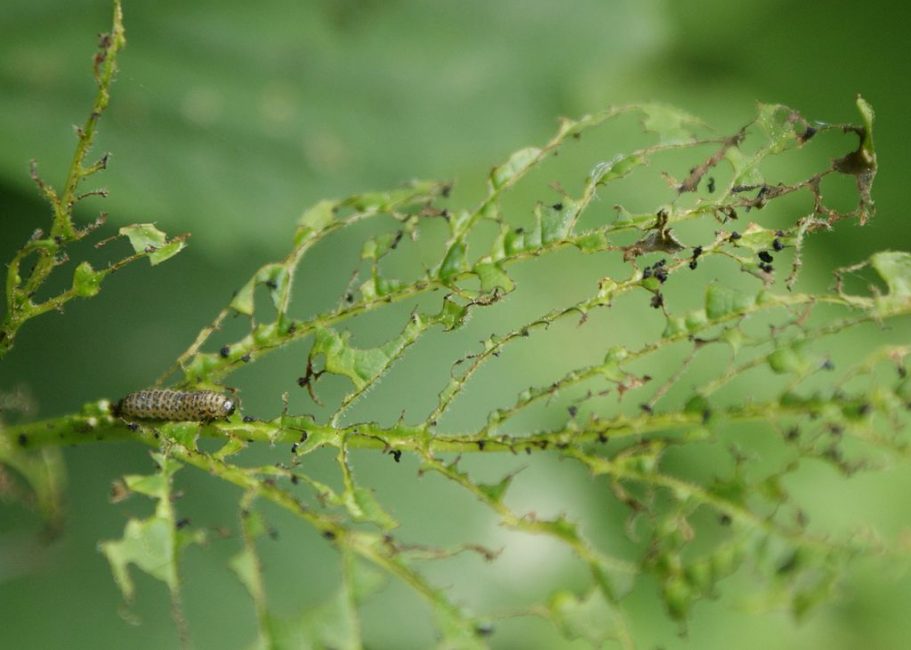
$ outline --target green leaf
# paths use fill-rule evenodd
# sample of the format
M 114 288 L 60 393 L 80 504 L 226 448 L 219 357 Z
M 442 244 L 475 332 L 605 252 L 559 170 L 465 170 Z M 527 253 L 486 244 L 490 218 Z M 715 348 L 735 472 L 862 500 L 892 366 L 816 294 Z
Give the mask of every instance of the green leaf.
M 713 587 L 716 579 L 712 562 L 707 558 L 703 558 L 693 562 L 686 566 L 685 571 L 686 580 L 701 594 L 709 593 Z
M 254 294 L 256 285 L 255 278 L 242 287 L 233 298 L 230 304 L 230 308 L 243 315 L 252 316 L 254 312 Z
M 3 470 L 3 466 L 11 468 L 25 480 L 32 493 L 24 495 L 29 504 L 34 506 L 49 525 L 50 530 L 56 532 L 62 524 L 63 508 L 63 501 L 66 485 L 66 466 L 60 449 L 48 447 L 41 449 L 30 449 L 31 440 L 25 434 L 16 439 L 5 435 L 0 421 L 0 479 L 9 480 L 7 473 Z M 14 492 L 7 492 L 8 486 L 0 486 L 0 499 L 16 496 Z
M 250 503 L 245 500 L 241 514 L 241 523 L 244 545 L 243 549 L 229 560 L 229 567 L 235 574 L 253 599 L 260 628 L 260 643 L 262 647 L 270 648 L 274 645 L 267 612 L 266 598 L 259 559 L 256 550 L 256 540 L 269 530 L 260 512 L 250 508 Z
M 746 229 L 741 232 L 741 237 L 737 243 L 738 247 L 744 247 L 749 249 L 754 252 L 765 249 L 770 249 L 773 241 L 777 238 L 774 230 L 764 228 L 753 222 L 748 225 Z
M 709 491 L 724 501 L 742 507 L 750 491 L 750 487 L 742 476 L 738 474 L 725 478 L 717 477 L 709 487 Z
M 885 251 L 874 254 L 871 258 L 871 264 L 887 286 L 889 292 L 884 296 L 879 296 L 876 301 L 877 309 L 882 316 L 899 311 L 906 310 L 911 306 L 911 253 L 903 251 Z
M 190 449 L 195 449 L 197 440 L 200 434 L 200 424 L 196 422 L 167 422 L 160 426 L 161 433 L 168 439 L 172 440 Z
M 501 289 L 506 293 L 511 292 L 516 286 L 500 264 L 485 262 L 476 264 L 473 270 L 477 275 L 481 283 L 481 290 L 487 294 L 497 288 Z
M 171 478 L 180 468 L 179 462 L 167 461 L 162 465 L 162 456 L 156 453 L 151 455 L 159 465 L 159 472 L 151 475 L 127 475 L 123 477 L 124 483 L 129 490 L 156 499 L 163 499 L 168 495 Z
M 599 371 L 603 377 L 610 381 L 619 383 L 628 377 L 628 373 L 621 369 L 621 364 L 628 353 L 626 349 L 621 347 L 613 347 L 606 354 L 604 360 L 600 366 Z
M 862 226 L 872 214 L 875 206 L 870 194 L 872 183 L 877 171 L 877 162 L 875 150 L 873 144 L 873 124 L 875 115 L 870 105 L 858 94 L 857 101 L 857 107 L 863 122 L 862 127 L 848 127 L 856 132 L 860 139 L 857 149 L 843 157 L 833 162 L 833 168 L 842 173 L 852 175 L 856 178 L 857 187 L 859 195 L 859 221 Z
M 489 177 L 490 185 L 492 190 L 498 190 L 520 177 L 531 167 L 536 163 L 542 152 L 538 147 L 528 147 L 515 152 L 510 157 L 507 162 L 494 168 L 491 172 Z
M 824 602 L 831 600 L 833 593 L 834 582 L 830 576 L 825 576 L 822 578 L 818 578 L 811 584 L 799 587 L 795 592 L 793 596 L 791 609 L 794 617 L 798 622 L 805 620 L 810 612 L 819 605 Z
M 380 347 L 365 349 L 356 348 L 350 344 L 350 331 L 341 334 L 330 328 L 317 329 L 314 342 L 310 353 L 312 358 L 320 354 L 324 357 L 325 371 L 350 378 L 358 390 L 362 389 L 381 375 L 402 352 L 409 345 L 428 327 L 435 322 L 413 313 L 401 334 Z
M 734 314 L 744 313 L 756 304 L 756 295 L 734 290 L 716 283 L 707 286 L 705 301 L 705 313 L 709 320 L 719 320 Z
M 282 311 L 290 280 L 290 276 L 285 266 L 279 263 L 272 263 L 261 267 L 254 276 L 239 290 L 230 303 L 230 308 L 243 315 L 252 316 L 255 308 L 255 290 L 258 285 L 263 285 L 268 288 L 270 297 L 277 311 Z
M 149 259 L 152 267 L 172 257 L 184 249 L 186 245 L 183 240 L 168 241 L 165 233 L 159 230 L 152 224 L 136 224 L 120 228 L 119 234 L 128 237 L 131 245 L 136 253 L 150 252 Z
M 136 253 L 141 253 L 146 251 L 150 247 L 157 248 L 166 242 L 166 237 L 165 233 L 159 230 L 152 224 L 137 224 L 120 228 L 119 234 L 128 237 L 131 245 Z
M 72 289 L 77 296 L 86 298 L 97 295 L 100 291 L 100 285 L 107 272 L 102 271 L 95 271 L 89 262 L 84 261 L 75 268 Z
M 776 374 L 795 373 L 801 373 L 805 371 L 807 367 L 807 362 L 800 350 L 800 346 L 796 345 L 788 345 L 777 349 L 768 355 L 767 360 L 770 367 Z
M 316 338 L 311 354 L 324 354 L 326 370 L 332 373 L 348 377 L 358 389 L 364 387 L 370 378 L 382 371 L 390 357 L 380 347 L 366 350 L 355 348 L 349 344 L 350 333 L 339 334 L 331 329 L 319 329 L 316 334 Z
M 217 460 L 223 461 L 243 451 L 249 444 L 246 440 L 236 436 L 232 436 L 226 440 L 222 446 L 216 451 L 211 454 Z
M 732 185 L 759 185 L 764 182 L 764 178 L 759 168 L 760 157 L 747 156 L 737 147 L 730 147 L 725 152 L 724 157 L 731 166 L 733 173 Z
M 549 599 L 548 608 L 552 621 L 565 637 L 571 640 L 580 639 L 585 641 L 592 647 L 601 647 L 607 641 L 617 637 L 616 621 L 618 613 L 613 605 L 606 600 L 602 592 L 598 590 L 593 590 L 581 598 L 568 591 L 558 591 Z
M 270 297 L 276 310 L 280 312 L 284 310 L 283 303 L 284 297 L 290 281 L 290 275 L 284 265 L 280 264 L 273 264 L 262 268 L 257 274 L 256 278 L 258 282 L 268 288 Z
M 299 246 L 303 241 L 317 233 L 322 232 L 335 218 L 335 213 L 338 203 L 333 200 L 322 200 L 311 207 L 302 215 L 298 221 L 298 228 L 295 237 L 295 246 Z
M 451 296 L 446 296 L 443 300 L 442 306 L 440 312 L 433 316 L 434 320 L 442 325 L 446 331 L 451 331 L 464 325 L 468 318 L 469 314 L 468 307 L 457 303 Z
M 228 563 L 229 568 L 233 571 L 248 592 L 253 593 L 258 588 L 259 580 L 259 571 L 258 560 L 255 554 L 251 548 L 246 547 L 230 559 Z
M 743 543 L 725 543 L 714 550 L 710 557 L 713 575 L 717 578 L 725 577 L 735 572 L 743 562 L 744 552 Z
M 126 600 L 131 601 L 134 595 L 134 585 L 127 566 L 132 563 L 153 577 L 166 583 L 171 591 L 177 590 L 178 578 L 176 570 L 174 532 L 173 522 L 161 517 L 152 517 L 144 520 L 132 519 L 127 523 L 123 536 L 120 540 L 104 542 L 100 545 L 100 549 L 106 556 L 111 566 L 115 581 L 120 588 Z
M 770 153 L 777 154 L 799 144 L 802 133 L 796 126 L 803 121 L 795 111 L 786 106 L 775 104 L 760 104 L 757 122 L 767 135 L 769 142 L 767 146 Z
M 493 484 L 486 484 L 480 483 L 476 485 L 484 495 L 493 502 L 500 503 L 502 499 L 515 477 L 515 473 L 511 473 L 507 475 L 497 483 Z
M 177 563 L 180 549 L 187 544 L 203 542 L 203 531 L 178 531 L 171 499 L 170 483 L 172 475 L 180 468 L 180 464 L 161 454 L 151 454 L 159 466 L 159 473 L 151 476 L 126 476 L 123 481 L 129 488 L 157 499 L 155 514 L 145 519 L 132 518 L 128 521 L 121 539 L 107 541 L 99 544 L 99 549 L 107 558 L 117 583 L 127 601 L 133 600 L 134 586 L 129 571 L 129 565 L 134 564 L 147 574 L 164 582 L 174 594 L 179 586 Z
M 362 283 L 358 289 L 362 299 L 366 302 L 370 302 L 394 292 L 404 286 L 401 280 L 386 278 L 374 269 L 369 279 Z
M 217 353 L 199 353 L 193 357 L 192 361 L 185 368 L 184 373 L 188 383 L 195 383 L 207 378 L 212 371 L 218 368 L 223 360 Z
M 457 241 L 452 244 L 439 269 L 438 276 L 444 283 L 454 276 L 468 269 L 466 255 L 467 251 L 467 247 L 463 241 Z
M 306 438 L 297 444 L 295 456 L 303 456 L 323 446 L 336 446 L 340 444 L 342 435 L 340 431 L 329 429 L 314 428 L 315 423 L 312 416 L 295 416 L 283 415 L 272 421 L 284 430 L 306 432 Z
M 589 232 L 575 238 L 574 243 L 579 250 L 585 253 L 590 253 L 602 251 L 607 249 L 609 245 L 609 240 L 605 232 L 599 230 Z
M 243 513 L 243 520 L 244 534 L 251 539 L 256 539 L 265 535 L 269 532 L 269 526 L 266 521 L 261 512 L 252 508 Z
M 686 403 L 684 407 L 684 412 L 686 413 L 698 415 L 707 420 L 711 413 L 710 405 L 707 399 L 703 396 L 698 394 L 691 397 Z
M 384 577 L 377 572 L 354 562 L 350 562 L 350 578 L 343 587 L 322 604 L 307 610 L 296 617 L 285 619 L 270 614 L 268 622 L 271 644 L 267 650 L 296 650 L 304 648 L 331 648 L 339 650 L 356 650 L 362 647 L 357 606 L 370 596 L 377 592 L 384 583 Z
M 537 230 L 540 234 L 539 239 L 541 245 L 564 240 L 571 234 L 571 229 L 578 213 L 578 205 L 573 201 L 567 198 L 557 204 L 544 207 L 539 204 L 535 208 L 536 223 L 538 224 Z
M 685 326 L 688 332 L 694 333 L 704 328 L 708 321 L 707 315 L 704 309 L 689 311 L 685 317 Z
M 695 129 L 703 126 L 702 121 L 688 113 L 668 105 L 654 103 L 643 105 L 641 109 L 644 116 L 642 122 L 645 129 L 650 132 L 657 133 L 661 144 L 678 144 L 692 141 L 695 137 Z
M 445 603 L 433 603 L 434 620 L 441 638 L 436 647 L 440 650 L 485 650 L 489 647 L 479 636 L 475 625 L 468 616 Z
M 385 233 L 376 237 L 369 238 L 363 245 L 361 253 L 361 259 L 368 260 L 377 260 L 381 258 L 390 251 L 393 245 L 398 241 L 399 237 L 397 233 Z
M 527 248 L 525 231 L 520 228 L 515 229 L 507 229 L 507 232 L 503 236 L 503 248 L 506 255 L 514 255 L 521 252 Z
M 297 648 L 336 648 L 340 650 L 354 650 L 361 647 L 358 620 L 356 614 L 351 608 L 346 594 L 341 590 L 327 602 L 304 613 L 299 618 L 287 619 L 270 616 L 269 627 L 271 631 L 273 647 L 268 650 L 293 650 Z
M 577 525 L 569 520 L 564 516 L 559 516 L 551 520 L 542 520 L 538 522 L 541 528 L 547 531 L 558 538 L 570 543 L 577 543 L 580 539 Z
M 594 185 L 603 185 L 610 181 L 625 177 L 635 169 L 640 166 L 646 163 L 648 159 L 642 154 L 637 153 L 633 154 L 619 154 L 610 160 L 601 162 L 595 165 L 590 174 L 589 182 Z
M 733 352 L 736 355 L 742 346 L 745 340 L 745 336 L 739 327 L 734 326 L 734 327 L 725 328 L 720 338 L 729 344 Z
M 370 489 L 355 485 L 350 491 L 346 491 L 344 501 L 346 508 L 357 521 L 365 521 L 375 524 L 384 530 L 390 530 L 398 526 L 398 522 L 384 510 Z
M 387 213 L 413 205 L 418 205 L 426 203 L 446 191 L 447 184 L 437 181 L 415 180 L 398 188 L 376 192 L 364 193 L 350 197 L 339 203 L 339 207 L 350 207 L 362 213 Z
M 856 105 L 862 120 L 864 131 L 861 145 L 861 149 L 865 159 L 875 164 L 876 156 L 873 140 L 873 126 L 875 118 L 875 113 L 871 105 L 859 94 L 856 99 Z
M 667 578 L 662 586 L 662 595 L 671 618 L 677 621 L 682 621 L 686 619 L 689 611 L 696 599 L 697 594 L 695 594 L 692 587 L 685 577 L 672 574 Z

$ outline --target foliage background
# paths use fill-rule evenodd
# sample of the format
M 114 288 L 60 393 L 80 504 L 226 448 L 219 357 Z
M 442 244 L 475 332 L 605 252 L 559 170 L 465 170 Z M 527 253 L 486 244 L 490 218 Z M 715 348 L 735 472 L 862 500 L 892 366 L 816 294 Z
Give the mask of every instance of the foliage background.
M 910 151 L 906 143 L 909 68 L 903 29 L 911 10 L 891 2 L 790 2 L 779 0 L 673 2 L 669 0 L 564 3 L 524 0 L 425 3 L 369 0 L 247 3 L 210 1 L 126 3 L 127 46 L 95 151 L 113 151 L 112 164 L 102 180 L 112 195 L 81 207 L 109 211 L 114 225 L 154 220 L 167 233 L 193 232 L 190 249 L 162 267 L 131 266 L 111 279 L 97 299 L 70 304 L 64 317 L 50 316 L 27 327 L 0 369 L 0 390 L 23 386 L 35 397 L 35 418 L 63 414 L 98 396 L 114 397 L 151 383 L 260 263 L 285 253 L 298 213 L 317 199 L 388 187 L 414 177 L 456 179 L 458 204 L 471 204 L 489 167 L 519 147 L 546 141 L 559 115 L 573 116 L 630 100 L 657 99 L 690 110 L 721 130 L 732 131 L 753 115 L 755 100 L 793 105 L 811 119 L 854 121 L 853 95 L 859 91 L 877 108 L 878 218 L 862 230 L 847 222 L 818 240 L 815 255 L 833 265 L 853 263 L 882 248 L 908 245 L 911 228 L 903 210 Z M 132 628 L 118 616 L 120 598 L 103 557 L 93 551 L 98 540 L 119 535 L 127 512 L 106 502 L 111 480 L 122 474 L 148 470 L 148 451 L 131 445 L 68 449 L 70 515 L 66 534 L 49 547 L 30 543 L 38 522 L 18 506 L 0 503 L 0 646 L 169 648 L 176 640 L 163 587 L 139 576 L 136 609 L 144 624 Z M 109 27 L 110 3 L 105 0 L 6 0 L 0 29 L 0 258 L 5 260 L 48 214 L 27 174 L 28 159 L 36 158 L 49 181 L 60 181 L 72 152 L 72 124 L 82 119 L 95 91 L 88 71 L 96 33 Z M 895 648 L 911 633 L 904 606 L 911 601 L 911 580 L 870 562 L 845 584 L 841 599 L 799 627 L 784 613 L 751 614 L 736 593 L 751 584 L 748 574 L 730 579 L 720 600 L 696 606 L 688 640 L 679 639 L 646 586 L 633 594 L 634 628 L 646 647 Z M 187 612 L 198 647 L 239 647 L 253 636 L 254 617 L 242 589 L 225 567 L 235 542 L 215 540 L 204 550 L 191 550 L 185 563 Z M 290 611 L 324 598 L 335 579 L 333 553 L 316 535 L 278 517 L 273 522 L 282 534 L 265 555 L 275 598 Z M 417 480 L 407 462 L 393 468 L 385 460 L 364 466 L 361 476 L 399 509 L 424 512 L 426 527 L 442 537 L 456 525 L 490 526 L 487 520 L 457 515 L 462 504 L 444 486 Z M 817 507 L 865 515 L 892 532 L 911 520 L 911 477 L 901 469 L 858 478 L 836 494 L 817 492 Z M 366 614 L 377 647 L 423 647 L 429 642 L 430 627 L 407 612 L 417 604 L 393 586 Z M 242 377 L 246 410 L 271 418 L 304 360 L 287 358 Z M 180 477 L 197 524 L 235 525 L 235 494 L 222 493 L 214 483 L 186 469 Z M 313 302 L 334 300 L 352 268 L 333 264 L 359 237 L 356 232 L 318 250 L 300 278 L 311 278 Z M 556 462 L 537 473 L 545 508 L 597 507 L 588 482 Z M 533 641 L 508 627 L 493 639 L 504 647 L 533 647 Z M 381 395 L 409 395 L 423 380 L 415 373 Z M 541 648 L 560 642 L 543 624 L 528 628 Z M 425 512 L 422 499 L 451 505 L 453 513 Z M 533 554 L 513 568 L 520 573 L 537 561 Z M 561 287 L 541 285 L 545 298 Z

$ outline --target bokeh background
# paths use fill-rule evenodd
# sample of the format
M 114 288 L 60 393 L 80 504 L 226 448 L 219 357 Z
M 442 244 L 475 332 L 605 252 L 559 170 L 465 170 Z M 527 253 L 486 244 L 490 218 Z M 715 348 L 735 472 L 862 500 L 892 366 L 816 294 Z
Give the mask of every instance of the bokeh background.
M 127 2 L 124 8 L 128 43 L 95 151 L 114 153 L 101 182 L 112 194 L 82 204 L 84 219 L 107 210 L 112 227 L 151 220 L 168 233 L 193 232 L 190 249 L 160 267 L 134 266 L 110 278 L 100 296 L 29 324 L 0 368 L 0 391 L 21 387 L 34 398 L 36 418 L 71 412 L 87 400 L 116 396 L 151 383 L 260 264 L 285 254 L 297 215 L 320 198 L 390 187 L 414 177 L 456 180 L 456 205 L 470 206 L 489 167 L 517 148 L 546 141 L 560 115 L 575 116 L 628 101 L 657 100 L 681 106 L 728 132 L 751 118 L 757 100 L 789 104 L 813 120 L 855 121 L 854 96 L 859 92 L 877 108 L 878 218 L 863 230 L 849 223 L 819 240 L 814 254 L 834 265 L 853 263 L 884 247 L 909 248 L 911 226 L 904 209 L 911 150 L 906 143 L 909 66 L 906 29 L 911 10 L 895 2 L 748 0 L 638 0 L 555 2 L 534 0 L 415 2 L 391 0 Z M 40 522 L 15 504 L 0 504 L 0 646 L 12 648 L 174 647 L 176 641 L 164 587 L 138 575 L 137 627 L 120 617 L 121 601 L 96 541 L 119 536 L 128 514 L 142 513 L 146 504 L 109 505 L 109 483 L 121 474 L 149 471 L 147 450 L 127 444 L 69 449 L 68 525 L 63 537 L 47 547 L 33 541 Z M 0 13 L 0 259 L 5 260 L 50 213 L 28 176 L 28 161 L 34 157 L 47 181 L 60 183 L 72 153 L 72 125 L 83 120 L 94 92 L 90 70 L 96 35 L 110 26 L 110 5 L 105 0 L 6 0 Z M 752 578 L 741 573 L 727 581 L 719 599 L 696 606 L 687 639 L 662 613 L 653 583 L 636 590 L 630 599 L 635 631 L 644 648 L 901 648 L 911 636 L 911 579 L 871 561 L 845 581 L 838 600 L 801 625 L 781 610 L 755 612 L 743 598 Z M 229 538 L 189 552 L 186 565 L 186 609 L 197 648 L 241 648 L 254 636 L 254 618 L 241 587 L 224 566 L 237 544 Z M 394 509 L 414 515 L 402 532 L 435 543 L 455 530 L 497 531 L 493 520 L 451 487 L 418 478 L 406 458 L 391 479 L 386 459 L 363 459 L 361 475 Z M 274 514 L 281 537 L 265 551 L 276 608 L 289 614 L 330 594 L 338 573 L 333 552 L 313 533 Z M 908 470 L 901 468 L 854 480 L 845 493 L 806 490 L 819 508 L 851 518 L 869 515 L 892 533 L 910 521 Z M 393 583 L 364 615 L 371 647 L 420 648 L 432 643 L 431 628 L 414 597 Z M 529 474 L 523 504 L 543 512 L 596 513 L 598 497 L 589 480 L 567 464 L 540 462 Z M 331 304 L 346 283 L 362 232 L 315 251 L 300 280 L 315 304 Z M 488 604 L 543 587 L 573 570 L 559 560 L 526 578 L 518 577 L 550 550 L 534 544 L 499 570 L 484 593 L 463 593 Z M 307 353 L 302 347 L 297 356 L 236 377 L 249 410 L 272 418 Z M 200 526 L 235 525 L 235 494 L 225 494 L 214 481 L 182 471 L 182 505 Z M 582 647 L 560 640 L 546 624 L 505 625 L 492 642 L 499 647 Z M 545 302 L 562 291 L 568 278 L 545 269 L 530 274 Z M 379 401 L 421 386 L 422 374 L 408 371 L 380 391 Z M 374 322 L 360 334 L 376 343 L 400 327 L 402 311 L 391 320 Z M 465 559 L 457 571 L 485 571 L 481 561 Z M 497 477 L 496 458 L 475 467 Z

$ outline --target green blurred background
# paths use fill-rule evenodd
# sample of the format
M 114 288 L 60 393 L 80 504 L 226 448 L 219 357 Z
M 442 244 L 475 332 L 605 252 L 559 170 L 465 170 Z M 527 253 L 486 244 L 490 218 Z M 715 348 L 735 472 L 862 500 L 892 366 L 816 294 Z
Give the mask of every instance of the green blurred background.
M 81 205 L 84 219 L 109 211 L 111 227 L 150 220 L 169 233 L 193 232 L 190 249 L 161 267 L 133 266 L 111 278 L 99 297 L 29 324 L 0 368 L 0 391 L 22 387 L 34 397 L 37 418 L 66 413 L 93 399 L 118 396 L 152 382 L 260 264 L 286 253 L 296 217 L 316 199 L 390 187 L 414 177 L 457 180 L 455 205 L 470 206 L 488 169 L 518 147 L 545 142 L 561 115 L 576 116 L 630 100 L 658 100 L 683 107 L 728 132 L 751 118 L 756 100 L 789 104 L 812 120 L 855 121 L 854 96 L 860 91 L 878 111 L 876 138 L 881 171 L 874 191 L 880 215 L 863 230 L 848 222 L 819 239 L 814 254 L 834 265 L 852 263 L 883 247 L 908 248 L 911 226 L 903 210 L 910 157 L 906 133 L 909 67 L 906 30 L 911 9 L 887 0 L 810 2 L 697 0 L 418 2 L 363 0 L 308 2 L 126 2 L 124 8 L 128 42 L 95 152 L 113 151 L 110 168 L 100 181 L 112 194 Z M 140 576 L 134 612 L 143 622 L 134 627 L 119 617 L 120 597 L 95 542 L 120 535 L 127 515 L 146 512 L 138 499 L 116 507 L 106 501 L 111 481 L 122 474 L 150 470 L 147 451 L 131 444 L 66 450 L 70 478 L 67 531 L 50 547 L 31 542 L 39 524 L 31 514 L 12 504 L 0 504 L 0 648 L 168 648 L 177 644 L 164 587 Z M 83 120 L 94 92 L 89 68 L 97 34 L 111 25 L 107 0 L 6 0 L 0 14 L 0 259 L 5 260 L 49 214 L 27 174 L 33 157 L 47 181 L 60 183 L 73 151 L 72 125 Z M 648 581 L 630 597 L 635 632 L 643 648 L 901 648 L 911 636 L 911 580 L 870 562 L 844 583 L 840 599 L 798 627 L 784 611 L 753 613 L 742 600 L 753 579 L 745 571 L 726 582 L 720 599 L 697 605 L 686 640 L 666 618 Z M 394 511 L 411 513 L 403 537 L 443 543 L 465 526 L 499 546 L 511 539 L 470 498 L 437 480 L 415 477 L 416 464 L 405 459 L 390 477 L 389 459 L 363 458 L 360 475 Z M 237 541 L 213 539 L 207 549 L 190 551 L 186 565 L 186 611 L 197 648 L 242 648 L 254 637 L 254 617 L 240 585 L 224 566 Z M 287 615 L 332 593 L 337 575 L 336 554 L 303 526 L 269 513 L 281 537 L 266 548 L 265 560 L 277 610 Z M 489 574 L 482 587 L 454 586 L 455 594 L 484 608 L 578 577 L 580 570 L 545 543 L 517 540 L 520 550 L 496 569 L 470 557 L 428 574 L 445 585 L 459 572 Z M 893 533 L 910 520 L 907 469 L 900 468 L 824 491 L 805 489 L 820 509 L 871 518 Z M 523 477 L 528 487 L 516 508 L 583 516 L 597 512 L 598 488 L 570 465 L 541 460 Z M 421 648 L 431 643 L 432 631 L 415 597 L 394 582 L 364 614 L 370 647 Z M 313 305 L 331 305 L 346 285 L 364 230 L 315 251 L 299 279 Z M 236 375 L 248 410 L 272 418 L 306 357 L 304 348 Z M 236 495 L 185 469 L 181 507 L 201 526 L 234 525 Z M 504 623 L 491 642 L 497 647 L 583 647 L 561 641 L 546 624 Z M 376 391 L 378 402 L 421 388 L 425 360 Z M 366 326 L 360 345 L 379 342 L 400 327 L 404 310 Z M 555 280 L 546 268 L 527 275 L 545 298 L 562 292 L 567 275 Z M 499 476 L 504 466 L 492 457 L 474 466 L 479 475 Z M 312 459 L 310 471 L 334 481 L 326 456 Z M 426 391 L 414 401 L 425 407 L 434 394 Z M 521 576 L 530 564 L 546 567 Z

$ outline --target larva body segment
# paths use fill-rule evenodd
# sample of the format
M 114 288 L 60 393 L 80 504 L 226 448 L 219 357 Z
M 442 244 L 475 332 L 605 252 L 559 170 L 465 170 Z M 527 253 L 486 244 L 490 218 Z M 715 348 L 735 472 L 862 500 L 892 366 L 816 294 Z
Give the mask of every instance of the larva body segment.
M 114 413 L 122 418 L 154 419 L 176 421 L 210 421 L 229 417 L 236 410 L 236 401 L 222 394 L 212 391 L 179 391 L 163 389 L 150 389 L 129 393 L 115 406 Z

